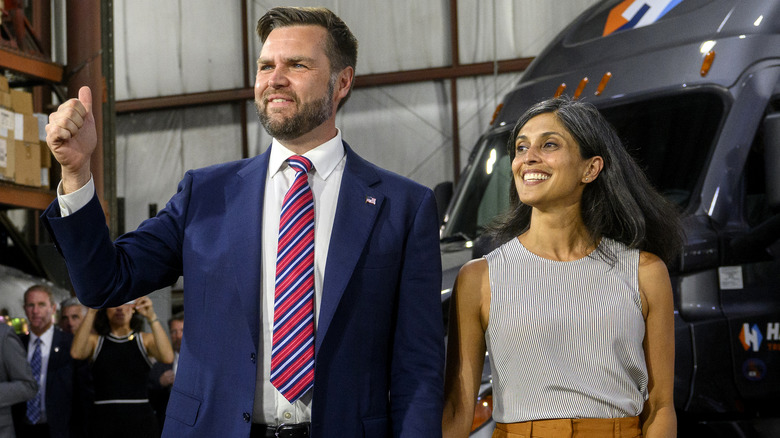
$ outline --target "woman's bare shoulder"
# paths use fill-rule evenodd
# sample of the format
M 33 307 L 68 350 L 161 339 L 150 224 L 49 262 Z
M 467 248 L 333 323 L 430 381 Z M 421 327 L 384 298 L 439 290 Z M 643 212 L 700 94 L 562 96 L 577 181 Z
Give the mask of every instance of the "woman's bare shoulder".
M 488 274 L 488 266 L 486 258 L 479 258 L 471 260 L 462 266 L 459 272 L 459 276 L 480 278 Z

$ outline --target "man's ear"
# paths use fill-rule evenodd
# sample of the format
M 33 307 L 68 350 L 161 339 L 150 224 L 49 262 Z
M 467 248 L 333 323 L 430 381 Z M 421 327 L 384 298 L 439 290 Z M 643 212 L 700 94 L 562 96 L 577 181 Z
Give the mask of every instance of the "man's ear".
M 336 83 L 336 89 L 334 94 L 339 97 L 339 102 L 345 98 L 349 92 L 352 86 L 354 79 L 354 67 L 348 66 L 341 71 L 338 75 Z

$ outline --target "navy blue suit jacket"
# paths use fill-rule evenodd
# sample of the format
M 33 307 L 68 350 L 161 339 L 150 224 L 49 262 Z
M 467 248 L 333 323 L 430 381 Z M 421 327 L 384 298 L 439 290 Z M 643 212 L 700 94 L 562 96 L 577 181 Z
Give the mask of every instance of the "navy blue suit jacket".
M 53 335 L 46 376 L 45 401 L 46 416 L 52 438 L 60 437 L 65 438 L 71 436 L 72 418 L 74 362 L 70 355 L 70 350 L 73 336 L 55 327 Z M 27 407 L 26 402 L 15 405 L 12 410 L 15 424 L 20 424 L 25 420 Z M 29 335 L 19 335 L 26 352 L 28 351 Z
M 116 306 L 174 282 L 183 274 L 187 318 L 176 379 L 170 397 L 163 436 L 171 437 L 248 436 L 252 419 L 260 331 L 261 249 L 262 204 L 270 150 L 257 157 L 186 172 L 177 192 L 158 215 L 111 243 L 98 199 L 68 217 L 61 218 L 55 201 L 42 216 L 67 262 L 73 284 L 81 301 L 90 307 Z M 437 212 L 432 190 L 364 161 L 344 143 L 347 157 L 339 195 L 324 278 L 315 347 L 315 371 L 312 411 L 312 436 L 317 437 L 441 437 L 444 347 L 440 300 L 441 262 L 439 253 Z

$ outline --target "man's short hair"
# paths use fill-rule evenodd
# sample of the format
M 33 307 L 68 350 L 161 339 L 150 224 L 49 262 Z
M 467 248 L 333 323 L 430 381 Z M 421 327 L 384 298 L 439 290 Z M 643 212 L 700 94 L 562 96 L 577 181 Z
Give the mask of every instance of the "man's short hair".
M 276 7 L 271 9 L 258 20 L 256 31 L 262 43 L 264 43 L 271 31 L 277 28 L 293 26 L 310 25 L 320 26 L 326 29 L 328 37 L 325 43 L 325 51 L 330 63 L 330 72 L 332 76 L 347 67 L 352 67 L 355 71 L 358 51 L 358 41 L 343 20 L 327 8 L 319 7 Z M 349 93 L 339 103 L 339 109 L 351 94 L 351 88 Z
M 171 316 L 171 317 L 168 321 L 169 329 L 171 326 L 172 322 L 177 321 L 181 321 L 183 324 L 184 320 L 184 313 L 185 312 L 181 311 Z
M 69 307 L 78 306 L 82 308 L 82 313 L 86 313 L 86 306 L 85 306 L 79 301 L 77 297 L 71 297 L 64 300 L 60 303 L 60 311 L 62 312 L 65 308 Z
M 53 292 L 51 287 L 47 285 L 43 284 L 34 284 L 27 289 L 24 293 L 23 297 L 25 305 L 29 293 L 34 291 L 38 291 L 46 293 L 48 295 L 50 303 L 54 304 Z

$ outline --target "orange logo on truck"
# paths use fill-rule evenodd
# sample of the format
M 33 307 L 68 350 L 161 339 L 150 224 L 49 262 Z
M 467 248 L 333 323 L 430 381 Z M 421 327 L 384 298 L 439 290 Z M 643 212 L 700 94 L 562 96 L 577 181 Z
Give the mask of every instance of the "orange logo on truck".
M 604 27 L 603 37 L 617 32 L 649 25 L 657 21 L 672 9 L 679 4 L 682 0 L 625 0 L 614 7 L 610 12 Z

